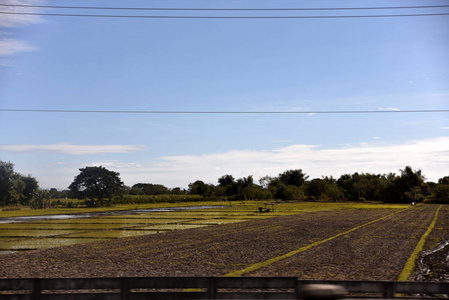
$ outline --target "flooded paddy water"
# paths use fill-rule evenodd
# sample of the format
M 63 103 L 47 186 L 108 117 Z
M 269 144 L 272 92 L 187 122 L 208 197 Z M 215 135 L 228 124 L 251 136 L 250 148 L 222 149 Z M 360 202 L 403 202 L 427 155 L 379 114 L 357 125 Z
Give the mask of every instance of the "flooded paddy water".
M 0 218 L 0 254 L 6 254 L 14 252 L 42 249 L 112 239 L 160 233 L 168 231 L 179 230 L 241 222 L 257 218 L 272 217 L 277 215 L 260 215 L 255 211 L 219 206 L 198 206 L 192 207 L 156 208 L 84 213 Z

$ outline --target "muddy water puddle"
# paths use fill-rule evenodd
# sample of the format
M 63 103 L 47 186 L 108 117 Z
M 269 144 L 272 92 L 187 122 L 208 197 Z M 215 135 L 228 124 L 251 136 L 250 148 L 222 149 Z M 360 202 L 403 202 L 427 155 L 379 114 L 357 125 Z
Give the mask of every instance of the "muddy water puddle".
M 418 259 L 418 269 L 415 278 L 418 281 L 436 281 L 449 282 L 449 239 L 439 244 L 436 248 L 422 252 Z
M 28 216 L 18 217 L 0 218 L 0 224 L 4 224 L 22 222 L 40 221 L 47 220 L 63 220 L 85 218 L 89 218 L 111 216 L 129 215 L 136 214 L 140 214 L 160 212 L 170 212 L 190 210 L 204 209 L 217 208 L 221 208 L 224 206 L 193 206 L 191 207 L 185 207 L 163 208 L 144 209 L 124 210 L 117 211 L 97 212 L 88 213 L 72 214 L 45 215 L 39 216 Z

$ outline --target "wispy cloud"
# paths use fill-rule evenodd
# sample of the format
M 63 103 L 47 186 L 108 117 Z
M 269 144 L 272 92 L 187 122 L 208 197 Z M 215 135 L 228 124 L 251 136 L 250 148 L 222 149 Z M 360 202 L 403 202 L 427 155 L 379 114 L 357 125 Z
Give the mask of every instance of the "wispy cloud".
M 130 185 L 140 182 L 160 183 L 170 187 L 180 186 L 187 187 L 189 183 L 199 179 L 207 182 L 216 184 L 219 177 L 225 174 L 231 174 L 235 177 L 239 177 L 251 175 L 256 179 L 266 175 L 275 176 L 286 170 L 300 168 L 312 178 L 330 175 L 337 177 L 343 174 L 358 172 L 367 172 L 381 174 L 392 172 L 396 173 L 407 165 L 422 169 L 425 176 L 430 180 L 434 181 L 446 175 L 449 168 L 449 137 L 437 138 L 390 145 L 375 146 L 367 144 L 333 149 L 322 149 L 318 146 L 312 145 L 293 145 L 272 150 L 236 150 L 220 153 L 212 153 L 200 155 L 186 155 L 162 157 L 152 163 L 126 163 L 118 161 L 98 161 L 92 165 L 102 165 L 120 173 L 126 184 Z
M 399 111 L 402 109 L 388 107 L 386 108 L 378 107 L 378 110 L 382 110 L 393 111 Z
M 3 39 L 1 40 L 0 41 L 0 56 L 7 56 L 15 54 L 19 52 L 29 51 L 33 51 L 37 48 L 24 41 L 13 39 Z
M 17 14 L 2 14 L 0 18 L 0 28 L 5 29 L 0 32 L 0 36 L 7 36 L 11 34 L 11 28 L 26 26 L 43 22 L 43 18 L 39 16 L 27 15 L 22 15 L 16 13 L 37 13 L 41 10 L 38 8 L 34 8 L 18 6 L 2 6 L 1 9 L 3 13 L 15 13 Z M 12 60 L 4 58 L 20 52 L 34 51 L 38 48 L 25 41 L 13 38 L 4 38 L 0 40 L 0 67 L 6 67 L 12 65 Z M 42 4 L 44 1 L 36 0 L 4 0 L 1 4 L 10 5 L 35 5 Z
M 40 16 L 27 15 L 9 14 L 2 14 L 0 20 L 0 27 L 19 27 L 43 22 L 43 18 Z M 2 6 L 2 12 L 19 13 L 36 13 L 41 10 L 38 8 L 34 8 L 18 7 L 10 6 L 12 7 Z M 43 1 L 35 0 L 4 0 L 1 4 L 12 5 L 34 5 L 41 4 Z
M 145 146 L 139 145 L 79 145 L 67 143 L 59 143 L 55 144 L 43 145 L 30 144 L 8 145 L 0 145 L 0 151 L 17 152 L 47 153 L 59 153 L 73 155 L 89 155 L 96 154 L 119 153 L 131 153 L 144 150 L 146 149 Z

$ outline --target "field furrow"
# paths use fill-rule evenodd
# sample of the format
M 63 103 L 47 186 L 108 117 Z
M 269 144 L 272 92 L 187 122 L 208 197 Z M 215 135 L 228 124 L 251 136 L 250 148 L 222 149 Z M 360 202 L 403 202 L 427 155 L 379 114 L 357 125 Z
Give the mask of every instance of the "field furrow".
M 253 272 L 249 276 L 287 276 L 295 276 L 306 279 L 320 279 L 369 280 L 397 280 L 404 267 L 407 260 L 415 248 L 421 237 L 425 233 L 433 218 L 438 207 L 429 205 L 412 208 L 343 236 L 284 260 Z

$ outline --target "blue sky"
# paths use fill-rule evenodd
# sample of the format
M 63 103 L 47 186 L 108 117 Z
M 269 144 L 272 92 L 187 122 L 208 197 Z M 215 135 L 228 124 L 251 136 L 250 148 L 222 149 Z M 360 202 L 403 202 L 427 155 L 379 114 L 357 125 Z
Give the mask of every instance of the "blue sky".
M 0 109 L 204 111 L 316 111 L 365 110 L 384 111 L 449 109 L 449 16 L 380 18 L 304 19 L 157 19 L 68 17 L 0 15 Z M 196 179 L 215 184 L 224 173 L 236 177 L 253 175 L 255 179 L 265 175 L 275 176 L 284 170 L 300 168 L 312 178 L 353 172 L 396 173 L 407 165 L 421 169 L 428 179 L 434 181 L 449 174 L 449 113 L 313 114 L 137 114 L 0 112 L 0 160 L 13 162 L 17 172 L 34 175 L 44 188 L 67 188 L 83 166 L 102 165 L 121 174 L 122 180 L 129 186 L 139 182 L 159 183 L 171 187 L 185 187 Z M 63 1 L 3 0 L 2 4 L 26 4 L 80 6 L 201 8 L 290 8 L 349 7 L 444 5 L 446 1 L 267 1 L 176 1 L 116 1 L 94 0 Z M 0 11 L 90 14 L 256 16 L 406 14 L 415 13 L 449 13 L 449 8 L 386 10 L 382 11 L 248 12 L 99 11 L 0 7 Z

